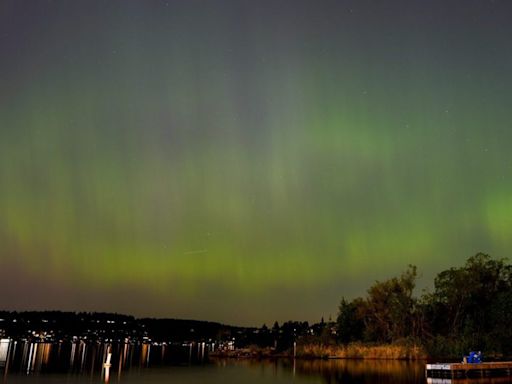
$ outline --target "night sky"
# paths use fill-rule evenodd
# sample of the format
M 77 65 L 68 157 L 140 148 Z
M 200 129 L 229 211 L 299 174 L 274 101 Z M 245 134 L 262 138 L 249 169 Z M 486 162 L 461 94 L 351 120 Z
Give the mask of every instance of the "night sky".
M 340 298 L 360 296 L 373 281 L 398 275 L 410 263 L 419 266 L 421 287 L 430 285 L 435 274 L 482 250 L 498 258 L 512 256 L 512 2 L 504 0 L 301 1 L 297 0 L 41 1 L 5 0 L 0 5 L 0 308 L 116 311 L 141 316 L 192 318 L 253 326 L 291 319 L 315 321 L 335 315 Z

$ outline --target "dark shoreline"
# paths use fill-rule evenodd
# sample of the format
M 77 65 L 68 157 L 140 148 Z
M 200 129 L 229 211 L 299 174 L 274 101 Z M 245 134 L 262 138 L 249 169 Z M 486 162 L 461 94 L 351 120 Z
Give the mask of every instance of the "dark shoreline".
M 368 345 L 357 343 L 346 345 L 325 345 L 313 344 L 297 345 L 295 352 L 291 348 L 290 350 L 277 352 L 269 348 L 259 348 L 254 346 L 226 351 L 216 351 L 209 354 L 210 357 L 217 358 L 254 358 L 258 359 L 287 358 L 307 359 L 311 360 L 318 359 L 324 360 L 335 359 L 374 360 L 392 360 L 415 361 L 422 360 L 426 361 L 430 359 L 422 347 L 414 345 Z
M 217 351 L 209 353 L 209 357 L 216 359 L 289 359 L 312 360 L 359 360 L 402 361 L 442 362 L 447 363 L 458 363 L 462 361 L 462 356 L 451 355 L 451 356 L 430 356 L 423 347 L 416 345 L 372 344 L 355 343 L 346 345 L 318 345 L 312 344 L 302 345 L 298 345 L 294 356 L 293 350 L 276 352 L 268 348 L 259 348 L 255 347 L 243 348 L 227 351 Z M 511 361 L 512 357 L 495 354 L 488 354 L 485 361 Z

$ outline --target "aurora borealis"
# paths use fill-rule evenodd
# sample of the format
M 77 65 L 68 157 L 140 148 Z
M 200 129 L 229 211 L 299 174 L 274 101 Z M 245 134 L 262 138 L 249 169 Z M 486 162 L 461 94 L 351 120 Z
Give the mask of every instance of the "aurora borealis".
M 341 296 L 361 295 L 372 281 L 398 275 L 409 263 L 416 264 L 424 280 L 482 250 L 496 257 L 511 257 L 512 237 L 512 71 L 512 2 L 501 0 L 304 1 L 300 0 L 38 1 L 5 0 L 0 3 L 0 287 L 0 307 L 7 309 L 47 309 L 116 311 L 142 316 L 194 318 L 253 325 L 291 319 L 316 320 L 334 313 Z

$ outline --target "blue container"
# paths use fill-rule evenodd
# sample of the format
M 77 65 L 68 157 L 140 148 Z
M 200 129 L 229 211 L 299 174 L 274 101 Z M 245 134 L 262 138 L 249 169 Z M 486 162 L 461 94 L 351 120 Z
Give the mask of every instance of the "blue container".
M 482 361 L 482 359 L 481 352 L 470 351 L 467 361 L 469 363 L 475 364 L 483 362 Z

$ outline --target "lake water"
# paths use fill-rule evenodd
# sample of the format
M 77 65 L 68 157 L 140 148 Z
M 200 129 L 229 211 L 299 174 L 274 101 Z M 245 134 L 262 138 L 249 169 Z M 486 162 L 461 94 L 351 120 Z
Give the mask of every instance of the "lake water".
M 411 363 L 394 361 L 330 360 L 299 360 L 285 359 L 271 360 L 229 359 L 207 358 L 207 347 L 201 344 L 187 345 L 180 344 L 170 345 L 89 344 L 84 342 L 55 344 L 45 343 L 14 342 L 0 341 L 0 373 L 4 384 L 24 383 L 28 384 L 45 383 L 143 383 L 153 384 L 168 383 L 242 384 L 263 383 L 275 384 L 294 383 L 332 383 L 355 384 L 378 383 L 386 384 L 425 383 L 424 364 L 420 362 Z M 109 352 L 111 355 L 111 367 L 106 371 L 103 366 Z

